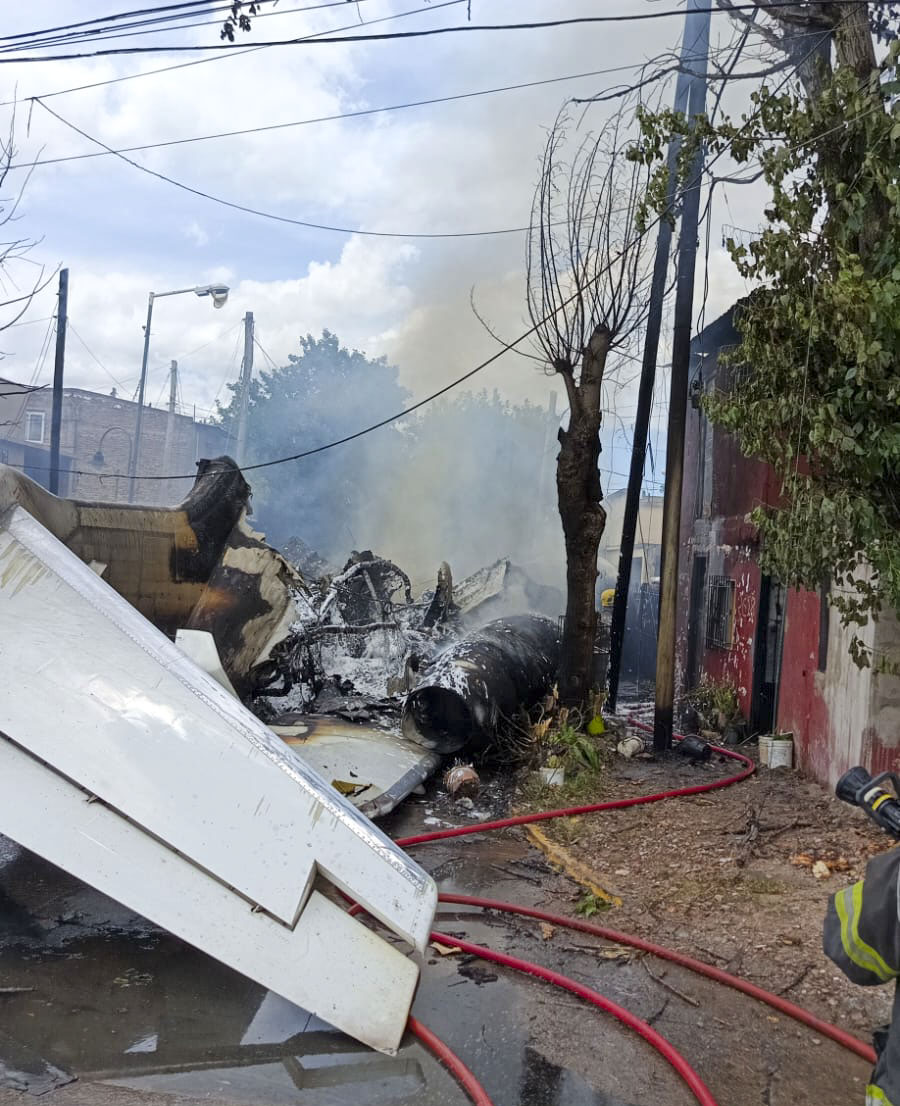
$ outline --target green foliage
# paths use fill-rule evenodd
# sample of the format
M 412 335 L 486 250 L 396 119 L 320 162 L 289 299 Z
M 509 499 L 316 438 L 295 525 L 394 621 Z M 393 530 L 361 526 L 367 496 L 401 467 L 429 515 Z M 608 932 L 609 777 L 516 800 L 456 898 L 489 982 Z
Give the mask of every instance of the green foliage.
M 576 906 L 576 913 L 586 918 L 588 918 L 611 909 L 613 903 L 590 892 L 586 892 L 579 901 Z
M 863 84 L 847 69 L 838 69 L 818 99 L 803 102 L 796 94 L 763 88 L 753 95 L 754 111 L 739 122 L 701 123 L 692 135 L 683 116 L 668 112 L 641 115 L 642 138 L 630 156 L 657 166 L 645 209 L 665 212 L 665 147 L 671 134 L 684 134 L 679 170 L 683 178 L 699 141 L 713 153 L 728 151 L 739 164 L 759 164 L 771 192 L 762 232 L 749 244 L 726 243 L 739 273 L 757 287 L 736 313 L 742 343 L 726 358 L 729 377 L 705 402 L 709 418 L 738 437 L 744 453 L 769 461 L 782 481 L 782 504 L 753 514 L 762 539 L 762 568 L 790 585 L 814 589 L 825 579 L 834 578 L 833 602 L 847 624 L 863 625 L 886 604 L 900 612 L 900 155 L 900 85 L 895 42 L 880 71 Z M 865 664 L 865 651 L 855 638 L 854 658 Z
M 718 728 L 720 724 L 724 727 L 737 720 L 740 716 L 737 691 L 734 685 L 728 681 L 716 681 L 704 674 L 698 685 L 687 693 L 685 699 L 698 713 L 708 729 Z
M 325 330 L 320 337 L 301 336 L 299 353 L 290 355 L 286 366 L 262 371 L 251 385 L 248 424 L 248 451 L 252 462 L 303 452 L 342 438 L 404 408 L 410 394 L 398 384 L 397 370 L 383 358 L 373 359 L 341 345 L 337 336 Z M 326 557 L 340 558 L 356 545 L 356 528 L 365 517 L 375 492 L 397 478 L 407 455 L 407 441 L 394 425 L 322 454 L 252 473 L 255 511 L 261 525 L 276 545 L 297 534 Z M 229 407 L 220 411 L 220 422 L 233 433 L 237 423 L 237 385 L 231 385 L 234 396 Z M 362 532 L 360 547 L 365 547 L 368 533 Z
M 551 738 L 554 746 L 561 749 L 563 764 L 570 770 L 577 770 L 581 769 L 596 773 L 600 772 L 603 766 L 599 750 L 594 740 L 588 735 L 578 730 L 570 724 L 566 724 Z

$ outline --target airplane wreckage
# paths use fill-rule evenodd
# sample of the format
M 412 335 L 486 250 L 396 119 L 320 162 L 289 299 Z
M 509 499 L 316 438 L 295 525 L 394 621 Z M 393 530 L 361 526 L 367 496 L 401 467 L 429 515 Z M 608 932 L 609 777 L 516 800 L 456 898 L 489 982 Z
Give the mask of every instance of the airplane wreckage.
M 196 484 L 180 506 L 164 508 L 59 499 L 13 469 L 0 465 L 0 768 L 5 787 L 0 832 L 94 887 L 372 1048 L 391 1053 L 398 1048 L 418 980 L 418 963 L 347 912 L 336 891 L 351 899 L 421 954 L 428 940 L 436 904 L 435 882 L 369 820 L 385 814 L 436 770 L 444 754 L 485 750 L 511 712 L 540 698 L 551 685 L 559 654 L 556 623 L 533 615 L 501 617 L 507 609 L 558 609 L 558 599 L 504 559 L 453 587 L 450 568 L 442 564 L 435 589 L 417 601 L 402 569 L 368 552 L 354 554 L 343 570 L 309 580 L 247 524 L 250 488 L 230 458 L 199 462 Z

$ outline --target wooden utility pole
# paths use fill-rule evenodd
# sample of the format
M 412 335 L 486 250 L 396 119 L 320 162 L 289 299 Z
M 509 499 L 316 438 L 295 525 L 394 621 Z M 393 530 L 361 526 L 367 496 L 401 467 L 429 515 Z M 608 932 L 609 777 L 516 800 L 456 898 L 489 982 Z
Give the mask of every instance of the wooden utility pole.
M 644 345 L 628 485 L 624 513 L 617 578 L 611 625 L 607 707 L 613 712 L 616 706 L 624 640 L 637 519 L 639 513 L 660 335 L 662 314 L 672 234 L 672 220 L 665 216 L 659 224 Z M 681 69 L 677 78 L 673 108 L 676 113 L 688 114 L 691 88 L 701 82 L 691 74 L 705 69 L 711 13 L 696 9 L 710 6 L 703 0 L 690 0 L 686 14 L 681 50 Z M 681 138 L 673 138 L 669 146 L 667 162 L 669 174 L 667 201 L 667 217 L 675 209 L 677 188 L 676 166 L 681 144 Z
M 253 364 L 254 330 L 254 317 L 252 312 L 248 311 L 244 319 L 244 350 L 241 369 L 239 396 L 239 407 L 236 452 L 238 465 L 244 464 L 246 460 L 246 444 L 250 386 Z
M 692 328 L 693 293 L 697 247 L 698 222 L 704 155 L 702 146 L 694 158 L 684 190 L 678 256 L 675 298 L 664 498 L 654 726 L 654 752 L 661 753 L 669 749 L 672 741 L 674 704 L 677 600 L 684 449 Z M 709 14 L 707 10 L 703 32 L 695 47 L 696 55 L 692 62 L 687 116 L 692 120 L 705 113 L 707 88 L 706 78 L 709 31 Z
M 55 360 L 50 437 L 50 460 L 49 489 L 55 496 L 59 492 L 60 448 L 65 349 L 67 321 L 68 268 L 60 270 L 59 281 Z

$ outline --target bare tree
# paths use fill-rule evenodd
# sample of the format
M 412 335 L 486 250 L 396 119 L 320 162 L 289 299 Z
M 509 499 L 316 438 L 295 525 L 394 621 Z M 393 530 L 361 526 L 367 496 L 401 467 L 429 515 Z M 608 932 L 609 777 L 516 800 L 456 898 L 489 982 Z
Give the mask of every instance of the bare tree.
M 549 133 L 532 208 L 527 255 L 527 305 L 540 355 L 551 371 L 562 377 L 569 402 L 568 428 L 559 432 L 560 450 L 557 463 L 558 506 L 566 545 L 567 601 L 559 681 L 561 699 L 570 705 L 583 702 L 591 688 L 597 617 L 595 597 L 598 549 L 605 523 L 599 466 L 603 376 L 611 350 L 626 345 L 645 319 L 650 268 L 639 218 L 639 207 L 646 190 L 647 170 L 627 158 L 618 117 L 597 134 L 580 135 L 568 116 L 562 112 Z
M 21 319 L 28 309 L 34 296 L 52 280 L 55 272 L 45 279 L 45 268 L 32 260 L 28 255 L 38 242 L 28 236 L 16 236 L 15 225 L 21 217 L 18 212 L 24 192 L 33 171 L 31 166 L 11 196 L 5 195 L 17 152 L 15 145 L 15 110 L 13 110 L 6 137 L 0 136 L 0 240 L 0 260 L 0 332 L 9 328 Z M 17 276 L 22 265 L 32 266 L 31 277 L 20 285 Z

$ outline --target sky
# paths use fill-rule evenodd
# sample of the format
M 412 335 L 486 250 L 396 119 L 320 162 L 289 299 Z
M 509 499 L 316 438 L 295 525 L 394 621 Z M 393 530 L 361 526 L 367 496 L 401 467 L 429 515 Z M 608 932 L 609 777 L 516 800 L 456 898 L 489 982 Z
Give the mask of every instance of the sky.
M 183 409 L 207 416 L 239 372 L 242 317 L 253 310 L 260 346 L 256 368 L 285 363 L 303 334 L 329 329 L 345 344 L 398 365 L 401 381 L 418 399 L 479 363 L 499 348 L 472 312 L 470 297 L 496 333 L 508 340 L 527 330 L 524 295 L 525 234 L 428 239 L 412 235 L 525 227 L 547 130 L 567 97 L 585 97 L 636 80 L 649 60 L 680 47 L 681 16 L 646 21 L 498 32 L 475 32 L 360 44 L 304 44 L 211 54 L 161 54 L 2 64 L 0 86 L 6 123 L 15 109 L 15 164 L 0 193 L 7 203 L 22 191 L 12 234 L 37 244 L 4 278 L 7 297 L 21 296 L 42 271 L 46 281 L 60 265 L 70 269 L 66 384 L 133 396 L 138 382 L 148 294 L 222 281 L 232 290 L 222 310 L 190 294 L 161 299 L 154 305 L 147 400 L 165 402 L 169 361 L 178 359 Z M 321 0 L 280 0 L 237 41 L 248 44 L 376 24 L 361 31 L 406 30 L 466 24 L 466 1 L 367 0 L 298 12 Z M 129 154 L 143 166 L 228 201 L 291 219 L 345 228 L 336 232 L 300 227 L 231 209 L 154 178 L 109 155 L 27 168 L 33 162 L 99 150 L 41 106 L 114 149 L 271 125 L 598 71 L 606 72 L 533 88 Z M 701 239 L 695 318 L 713 320 L 746 290 L 722 248 L 723 227 L 757 228 L 764 196 L 758 186 L 718 186 Z M 38 294 L 19 323 L 0 334 L 2 376 L 45 384 L 52 376 L 52 349 L 42 357 L 55 304 L 55 278 Z M 678 5 L 626 0 L 470 0 L 474 24 L 666 11 Z M 639 365 L 623 358 L 610 368 L 606 392 L 608 487 L 624 485 Z M 470 384 L 546 405 L 563 388 L 532 361 L 507 353 Z M 7 6 L 4 34 L 58 25 L 133 7 L 114 0 L 45 0 L 39 5 Z M 209 12 L 192 21 L 207 24 L 140 38 L 140 45 L 219 44 L 219 13 Z M 663 370 L 654 409 L 651 444 L 663 451 L 666 375 Z M 726 15 L 714 15 L 712 44 L 718 58 L 736 35 Z M 616 107 L 616 102 L 585 108 L 581 127 L 595 130 Z M 728 96 L 729 109 L 739 112 L 750 89 L 745 83 Z M 150 71 L 203 58 L 215 59 L 156 75 Z M 136 44 L 125 37 L 81 49 Z M 78 91 L 63 90 L 124 77 L 133 78 Z M 19 308 L 0 308 L 0 324 Z

